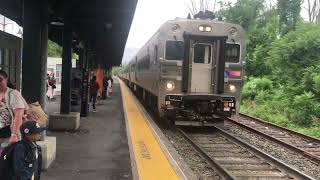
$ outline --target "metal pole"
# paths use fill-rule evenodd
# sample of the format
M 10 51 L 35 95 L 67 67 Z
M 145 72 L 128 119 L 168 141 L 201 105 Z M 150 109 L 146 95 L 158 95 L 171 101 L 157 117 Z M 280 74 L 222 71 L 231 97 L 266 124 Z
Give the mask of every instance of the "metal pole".
M 63 47 L 62 68 L 62 73 L 61 94 L 61 100 L 60 113 L 63 114 L 69 114 L 71 109 L 71 77 L 72 61 L 71 57 L 72 53 L 72 27 L 71 23 L 70 16 L 66 15 L 64 19 L 63 41 Z

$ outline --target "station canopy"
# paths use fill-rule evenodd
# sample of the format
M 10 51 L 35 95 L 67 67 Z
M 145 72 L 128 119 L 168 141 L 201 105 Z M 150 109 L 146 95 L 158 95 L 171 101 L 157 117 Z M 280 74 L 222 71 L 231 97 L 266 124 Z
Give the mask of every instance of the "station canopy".
M 86 47 L 86 48 L 99 64 L 116 66 L 120 64 L 122 59 L 123 53 L 137 3 L 137 0 L 48 0 L 48 11 L 49 39 L 61 45 L 62 45 L 64 19 L 66 8 L 70 17 L 73 31 L 73 49 L 77 51 L 80 48 Z M 0 0 L 0 13 L 16 22 L 23 27 L 23 19 L 22 15 L 23 9 L 23 0 Z M 28 0 L 24 0 L 24 3 L 28 3 Z M 43 0 L 39 0 L 40 3 Z

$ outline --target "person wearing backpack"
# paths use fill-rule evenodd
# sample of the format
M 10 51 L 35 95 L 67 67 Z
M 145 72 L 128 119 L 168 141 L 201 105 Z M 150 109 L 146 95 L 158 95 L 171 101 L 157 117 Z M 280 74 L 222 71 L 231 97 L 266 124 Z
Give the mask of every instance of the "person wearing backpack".
M 8 144 L 12 144 L 20 140 L 20 134 L 19 129 L 22 123 L 25 113 L 28 109 L 28 105 L 22 96 L 19 91 L 8 87 L 9 82 L 8 81 L 8 76 L 6 72 L 0 69 L 0 144 L 2 148 L 8 145 Z
M 40 127 L 40 125 L 35 121 L 31 120 L 25 122 L 21 125 L 20 130 L 22 136 L 22 140 L 13 144 L 12 144 L 5 148 L 0 157 L 0 174 L 1 180 L 40 180 L 41 172 L 42 158 L 41 151 L 41 147 L 36 144 L 36 141 L 40 140 L 40 133 L 45 129 Z

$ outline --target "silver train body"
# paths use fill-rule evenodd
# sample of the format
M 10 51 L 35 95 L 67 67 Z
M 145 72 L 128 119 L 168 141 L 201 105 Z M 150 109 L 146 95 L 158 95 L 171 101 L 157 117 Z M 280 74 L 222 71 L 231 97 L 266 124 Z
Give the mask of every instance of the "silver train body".
M 139 51 L 126 67 L 120 76 L 127 84 L 145 104 L 159 112 L 160 116 L 164 116 L 168 117 L 176 122 L 184 122 L 193 124 L 214 121 L 216 115 L 232 116 L 234 114 L 238 113 L 240 105 L 240 92 L 243 82 L 245 50 L 245 31 L 238 25 L 218 21 L 193 19 L 177 19 L 168 21 L 163 25 Z

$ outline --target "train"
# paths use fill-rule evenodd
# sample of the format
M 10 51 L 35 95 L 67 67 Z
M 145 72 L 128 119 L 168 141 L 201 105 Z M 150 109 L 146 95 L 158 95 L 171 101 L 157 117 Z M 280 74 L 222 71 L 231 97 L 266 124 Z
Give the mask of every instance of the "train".
M 125 67 L 119 76 L 146 105 L 157 112 L 160 116 L 169 119 L 178 125 L 187 125 L 196 126 L 216 123 L 221 116 L 229 117 L 239 112 L 241 98 L 240 93 L 243 83 L 246 45 L 245 42 L 245 30 L 239 25 L 216 20 L 204 19 L 177 19 L 166 21 L 138 52 L 130 62 Z

